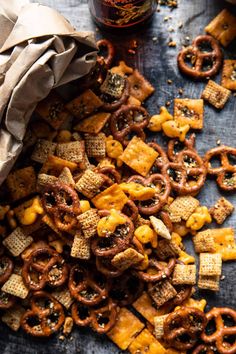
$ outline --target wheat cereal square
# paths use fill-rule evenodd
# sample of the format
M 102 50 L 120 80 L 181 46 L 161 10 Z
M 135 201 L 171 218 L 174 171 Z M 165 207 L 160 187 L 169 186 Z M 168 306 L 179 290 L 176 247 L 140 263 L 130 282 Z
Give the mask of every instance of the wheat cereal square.
M 65 288 L 59 289 L 58 288 L 52 292 L 52 296 L 59 302 L 68 310 L 74 301 L 74 300 L 71 295 L 68 288 Z
M 187 98 L 183 99 L 177 98 L 174 101 L 174 120 L 181 126 L 187 125 L 188 124 L 192 129 L 196 129 L 200 130 L 203 128 L 204 112 L 204 107 L 203 100 L 201 99 L 191 99 Z
M 90 115 L 103 105 L 103 103 L 100 99 L 92 90 L 88 89 L 89 90 L 84 91 L 81 95 L 66 104 L 66 107 L 71 114 L 78 120 L 81 120 L 86 117 Z
M 214 291 L 219 291 L 219 286 L 220 276 L 213 276 L 203 275 L 199 275 L 198 283 L 198 287 L 201 289 L 204 289 Z
M 73 141 L 71 142 L 65 143 L 61 143 L 57 145 L 56 150 L 56 156 L 60 157 L 62 159 L 73 162 L 78 163 L 83 162 L 84 158 L 85 150 L 85 145 L 83 141 Z
M 172 240 L 162 239 L 159 241 L 158 242 L 158 246 L 155 251 L 158 256 L 161 260 L 164 260 L 171 257 L 178 257 L 180 254 L 181 250 L 179 246 L 174 242 Z
M 210 212 L 213 218 L 217 223 L 218 224 L 222 224 L 229 215 L 231 215 L 234 210 L 234 208 L 233 204 L 229 202 L 226 198 L 222 197 L 218 199 L 215 205 L 211 208 L 210 207 Z
M 129 75 L 128 79 L 130 87 L 130 96 L 132 96 L 139 100 L 141 102 L 142 102 L 150 96 L 155 90 L 148 80 L 146 80 L 140 72 L 136 69 L 134 69 L 132 74 L 130 75 Z
M 107 333 L 108 338 L 112 340 L 121 350 L 126 350 L 133 341 L 142 330 L 145 326 L 133 313 L 124 307 L 122 307 L 119 312 L 117 316 L 116 322 L 112 329 Z
M 163 337 L 164 333 L 164 322 L 168 315 L 164 315 L 160 316 L 155 316 L 154 319 L 154 334 L 157 339 L 161 339 Z
M 57 144 L 51 141 L 49 141 L 45 139 L 38 139 L 34 148 L 33 152 L 31 156 L 31 159 L 36 162 L 43 164 L 47 159 L 47 158 L 49 155 L 53 155 L 56 149 Z
M 71 257 L 88 260 L 89 258 L 90 260 L 91 254 L 90 239 L 88 238 L 86 238 L 81 234 L 77 232 L 74 237 L 73 243 L 71 249 Z
M 122 271 L 123 271 L 134 265 L 136 265 L 144 259 L 144 256 L 140 253 L 135 250 L 136 249 L 131 248 L 127 248 L 125 251 L 118 253 L 112 258 L 111 262 L 113 266 Z
M 190 265 L 180 264 L 176 264 L 174 270 L 172 278 L 172 284 L 175 285 L 180 285 L 184 284 L 191 285 L 195 285 L 196 283 L 196 265 Z
M 222 73 L 221 85 L 225 88 L 232 91 L 236 91 L 236 60 L 224 60 L 223 68 Z
M 209 276 L 220 276 L 222 271 L 222 259 L 221 254 L 217 253 L 200 253 L 199 260 L 200 260 L 199 273 L 200 275 Z
M 59 181 L 74 188 L 75 184 L 75 182 L 73 178 L 73 176 L 69 168 L 68 167 L 64 167 L 58 178 Z
M 224 47 L 228 46 L 231 41 L 236 37 L 236 17 L 226 9 L 224 9 L 205 27 L 205 31 L 218 40 Z
M 10 193 L 11 199 L 13 201 L 17 201 L 30 195 L 36 192 L 36 175 L 33 167 L 29 166 L 21 169 L 16 170 L 10 173 L 7 178 L 6 181 L 7 186 Z
M 121 98 L 122 95 L 125 87 L 125 79 L 123 76 L 116 73 L 114 73 L 109 70 L 108 70 L 107 74 L 105 78 L 105 79 L 100 87 L 100 90 L 102 94 L 106 97 L 108 97 L 107 96 L 117 100 L 117 99 Z
M 102 175 L 91 170 L 92 169 L 87 169 L 83 174 L 79 180 L 77 182 L 75 186 L 76 190 L 85 196 L 90 199 L 100 192 L 100 188 L 104 182 L 104 179 Z
M 4 284 L 1 289 L 2 291 L 6 291 L 5 292 L 20 298 L 25 299 L 27 296 L 29 292 L 23 281 L 23 279 L 21 275 L 15 274 L 13 273 L 10 277 Z
M 83 234 L 85 238 L 89 238 L 95 236 L 97 232 L 97 225 L 100 219 L 97 209 L 94 209 L 92 208 L 79 215 L 77 218 L 81 227 Z
M 96 135 L 88 134 L 86 132 L 85 137 L 85 150 L 88 157 L 101 158 L 105 157 L 106 153 L 106 149 L 105 136 L 103 133 L 100 133 Z
M 179 196 L 170 204 L 169 208 L 169 212 L 171 221 L 175 223 L 177 222 L 181 222 L 181 220 L 185 220 L 186 221 L 199 205 L 199 201 L 195 198 L 191 196 Z
M 193 238 L 193 241 L 196 254 L 197 253 L 211 252 L 215 252 L 215 245 L 214 238 L 212 234 L 212 230 L 210 229 L 206 229 L 206 230 L 198 232 Z
M 153 165 L 155 161 L 158 156 L 158 153 L 139 138 L 136 136 L 132 138 L 132 139 L 120 157 L 121 160 L 132 169 L 140 174 L 145 177 L 148 173 Z
M 3 314 L 1 318 L 2 322 L 6 324 L 8 326 L 14 331 L 18 331 L 20 327 L 20 321 L 22 316 L 25 312 L 25 310 L 22 306 L 18 305 L 13 305 L 15 306 L 9 309 Z
M 201 96 L 203 99 L 218 109 L 222 109 L 225 105 L 229 98 L 231 93 L 231 91 L 221 86 L 215 82 L 211 80 L 209 80 Z
M 12 255 L 16 257 L 20 255 L 33 241 L 33 239 L 31 236 L 27 236 L 23 230 L 19 227 L 17 227 L 12 233 L 3 240 L 3 244 L 9 251 Z
M 175 297 L 177 294 L 176 290 L 175 289 L 167 279 L 163 280 L 161 280 L 161 281 L 155 284 L 151 287 L 149 289 L 149 294 L 159 309 L 159 307 L 160 307 L 168 301 Z

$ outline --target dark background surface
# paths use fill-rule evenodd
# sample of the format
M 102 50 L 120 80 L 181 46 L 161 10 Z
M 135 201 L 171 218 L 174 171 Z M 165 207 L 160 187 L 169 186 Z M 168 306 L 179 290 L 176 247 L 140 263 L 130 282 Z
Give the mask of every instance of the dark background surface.
M 179 0 L 179 7 L 172 11 L 167 7 L 161 6 L 161 11 L 155 14 L 150 26 L 133 34 L 112 36 L 106 33 L 101 33 L 91 21 L 86 0 L 43 0 L 40 2 L 58 9 L 78 30 L 95 30 L 96 39 L 103 37 L 112 39 L 117 49 L 117 59 L 124 59 L 129 65 L 137 67 L 140 71 L 155 87 L 156 91 L 148 100 L 146 105 L 151 115 L 159 112 L 159 107 L 167 101 L 171 102 L 170 110 L 172 114 L 172 102 L 175 97 L 180 97 L 177 92 L 181 87 L 184 91 L 182 98 L 199 98 L 206 83 L 196 83 L 183 77 L 179 72 L 176 63 L 176 56 L 182 44 L 200 34 L 204 34 L 204 28 L 209 22 L 214 17 L 228 4 L 222 0 Z M 4 325 L 0 324 L 0 354 L 17 354 L 21 353 L 30 354 L 72 354 L 76 353 L 87 354 L 115 354 L 120 352 L 107 338 L 96 335 L 87 330 L 74 329 L 70 338 L 60 342 L 58 336 L 45 340 L 36 340 L 27 336 L 21 331 L 14 333 Z M 222 112 L 218 112 L 210 106 L 205 105 L 205 119 L 203 132 L 197 134 L 197 148 L 202 156 L 210 148 L 216 146 L 216 142 L 219 138 L 222 144 L 230 145 L 236 147 L 236 97 L 232 95 Z M 228 262 L 223 264 L 223 274 L 226 278 L 221 282 L 220 293 L 209 293 L 205 291 L 196 292 L 196 297 L 206 297 L 209 307 L 216 306 L 223 306 L 236 307 L 236 284 L 235 277 L 236 263 Z M 220 195 L 214 180 L 207 180 L 204 187 L 198 196 L 202 204 L 208 206 L 213 205 Z M 236 45 L 235 40 L 225 51 L 225 58 L 236 59 Z M 231 226 L 235 228 L 236 220 L 236 211 L 224 224 L 223 227 Z M 128 50 L 132 45 L 134 39 L 138 42 L 135 55 L 129 55 Z M 236 193 L 231 193 L 225 196 L 236 206 Z M 187 249 L 194 254 L 191 239 L 185 241 Z M 177 42 L 176 48 L 167 47 L 170 38 Z M 155 139 L 163 144 L 162 138 L 158 135 Z M 172 86 L 167 83 L 168 79 L 173 81 Z M 215 80 L 220 83 L 220 74 Z M 163 20 L 168 16 L 172 16 L 167 21 Z M 179 28 L 180 23 L 183 23 L 183 27 Z M 210 227 L 216 227 L 213 222 Z M 230 7 L 235 12 L 236 8 Z

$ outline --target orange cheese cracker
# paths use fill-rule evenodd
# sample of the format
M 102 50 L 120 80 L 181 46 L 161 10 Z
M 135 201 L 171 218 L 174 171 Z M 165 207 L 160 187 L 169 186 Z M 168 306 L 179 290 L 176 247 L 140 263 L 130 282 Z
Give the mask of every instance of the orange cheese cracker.
M 121 308 L 118 314 L 115 325 L 114 326 L 107 334 L 107 336 L 121 349 L 125 351 L 128 347 L 142 330 L 144 328 L 144 324 L 131 312 L 127 309 L 125 308 Z
M 138 354 L 136 353 L 143 354 L 165 354 L 166 352 L 165 348 L 164 348 L 158 340 L 146 329 L 144 329 L 136 338 L 131 344 L 128 349 L 131 354 Z
M 137 172 L 143 176 L 146 176 L 150 170 L 155 161 L 155 160 L 158 156 L 158 153 L 152 148 L 145 143 L 139 138 L 135 136 L 131 140 L 126 148 L 120 158 L 124 163 Z
M 110 113 L 106 112 L 100 112 L 98 113 L 93 115 L 86 118 L 77 124 L 74 128 L 75 132 L 76 131 L 93 134 L 98 134 L 102 129 L 110 117 Z
M 116 184 L 114 184 L 97 195 L 92 199 L 92 203 L 94 204 L 97 209 L 101 209 L 112 210 L 110 209 L 122 210 L 124 206 L 127 202 L 129 200 L 118 184 L 114 183 Z

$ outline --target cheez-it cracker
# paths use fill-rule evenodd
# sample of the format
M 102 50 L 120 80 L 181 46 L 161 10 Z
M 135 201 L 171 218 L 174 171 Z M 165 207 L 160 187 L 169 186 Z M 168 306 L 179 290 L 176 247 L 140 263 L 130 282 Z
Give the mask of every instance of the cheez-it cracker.
M 152 148 L 145 143 L 139 138 L 135 136 L 131 140 L 126 148 L 120 158 L 123 162 L 135 171 L 145 177 L 147 175 L 155 161 L 158 156 L 158 153 Z

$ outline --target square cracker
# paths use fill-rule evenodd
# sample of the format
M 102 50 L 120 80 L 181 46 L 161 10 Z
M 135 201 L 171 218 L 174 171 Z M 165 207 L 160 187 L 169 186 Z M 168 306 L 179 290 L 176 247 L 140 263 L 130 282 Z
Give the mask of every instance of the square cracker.
M 222 109 L 225 105 L 230 96 L 231 92 L 231 91 L 219 85 L 215 82 L 211 80 L 209 80 L 201 96 L 204 100 L 208 102 L 216 108 L 218 109 Z
M 217 223 L 218 224 L 222 224 L 229 215 L 231 215 L 234 209 L 234 207 L 226 198 L 222 197 L 218 199 L 215 205 L 211 208 L 210 209 L 210 213 L 214 219 Z
M 199 269 L 199 275 L 210 276 L 220 276 L 222 271 L 222 259 L 221 254 L 217 253 L 200 253 L 200 259 L 199 257 L 200 262 Z
M 236 60 L 224 60 L 223 68 L 222 73 L 221 85 L 225 88 L 229 90 L 236 91 Z
M 158 153 L 139 138 L 136 136 L 134 136 L 120 157 L 121 160 L 127 165 L 135 171 L 145 177 L 148 173 L 153 165 L 155 161 L 158 156 Z
M 25 310 L 22 306 L 18 305 L 15 305 L 15 306 L 9 309 L 3 314 L 1 318 L 2 322 L 6 324 L 8 326 L 14 331 L 18 331 L 20 327 L 20 322 L 21 318 L 25 311 Z
M 108 338 L 109 338 L 122 350 L 126 350 L 128 347 L 142 330 L 144 327 L 144 325 L 134 314 L 124 307 L 122 308 L 121 308 L 117 316 L 116 322 L 114 326 L 107 334 Z
M 16 170 L 10 173 L 7 178 L 6 181 L 7 186 L 11 196 L 11 200 L 14 201 L 27 197 L 33 193 L 36 192 L 36 175 L 33 167 L 29 166 L 21 169 Z
M 215 38 L 220 41 L 220 42 L 225 48 L 236 36 L 236 17 L 232 14 L 226 9 L 224 9 L 205 27 L 205 31 L 211 35 Z
M 176 98 L 174 101 L 174 120 L 181 126 L 187 125 L 187 124 L 193 129 L 203 129 L 204 107 L 203 100 L 201 99 L 182 99 Z
M 147 292 L 143 292 L 142 294 L 132 305 L 137 312 L 139 313 L 148 321 L 153 325 L 154 323 L 154 317 L 159 315 L 159 310 L 158 310 L 153 306 L 153 302 L 151 298 L 148 294 Z
M 172 283 L 174 285 L 183 285 L 181 284 L 195 285 L 196 283 L 196 265 L 190 265 L 180 264 L 176 264 L 174 269 Z
M 119 185 L 115 183 L 111 186 L 95 196 L 92 200 L 92 202 L 95 206 L 97 209 L 112 210 L 110 209 L 122 210 L 124 206 L 128 201 L 129 200 L 128 198 Z
M 111 115 L 110 113 L 106 112 L 99 112 L 95 114 L 84 119 L 75 126 L 74 127 L 73 129 L 76 131 L 86 133 L 94 134 L 98 134 L 103 128 L 108 121 Z
M 128 349 L 131 354 L 165 354 L 166 350 L 162 345 L 148 330 L 149 329 L 144 329 L 134 340 L 130 345 Z
M 12 233 L 3 240 L 3 245 L 9 250 L 12 255 L 16 257 L 20 255 L 33 241 L 33 239 L 31 236 L 27 236 L 24 232 L 20 227 L 17 227 Z
M 15 274 L 13 273 L 10 277 L 4 284 L 1 289 L 7 293 L 8 293 L 17 297 L 24 299 L 26 298 L 29 292 L 23 281 L 23 279 L 21 275 Z
M 141 102 L 142 102 L 147 98 L 155 91 L 154 87 L 150 84 L 150 82 L 145 79 L 137 69 L 134 69 L 132 74 L 130 75 L 129 75 L 128 79 L 130 86 L 130 96 L 132 96 L 139 100 Z
M 76 118 L 79 120 L 81 120 L 86 117 L 90 115 L 103 105 L 103 103 L 100 99 L 94 92 L 89 89 L 85 91 L 82 94 L 65 105 L 67 106 L 66 107 L 71 114 Z

